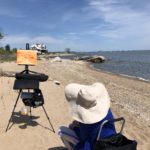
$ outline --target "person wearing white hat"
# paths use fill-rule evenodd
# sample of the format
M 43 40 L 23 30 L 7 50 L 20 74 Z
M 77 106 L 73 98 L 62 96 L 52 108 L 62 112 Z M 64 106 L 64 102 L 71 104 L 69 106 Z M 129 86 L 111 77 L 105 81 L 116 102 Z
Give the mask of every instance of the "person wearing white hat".
M 72 117 L 74 120 L 72 124 L 68 127 L 60 127 L 58 134 L 61 138 L 68 150 L 92 150 L 98 133 L 99 128 L 103 121 L 113 119 L 113 116 L 110 107 L 110 99 L 107 91 L 105 87 L 102 83 L 96 83 L 89 85 L 85 85 L 74 83 L 68 84 L 65 89 L 65 96 L 67 100 L 70 105 L 70 113 Z M 110 123 L 112 124 L 105 125 L 101 133 L 102 138 L 111 136 L 115 134 L 116 134 L 114 123 Z

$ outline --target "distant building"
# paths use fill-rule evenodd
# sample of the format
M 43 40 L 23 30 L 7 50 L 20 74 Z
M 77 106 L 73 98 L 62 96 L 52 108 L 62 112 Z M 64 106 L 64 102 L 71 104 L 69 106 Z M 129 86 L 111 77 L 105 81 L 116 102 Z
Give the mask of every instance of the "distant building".
M 31 49 L 34 50 L 38 50 L 36 51 L 40 54 L 49 52 L 48 51 L 46 48 L 46 45 L 44 44 L 40 44 L 36 43 L 36 44 L 31 45 Z

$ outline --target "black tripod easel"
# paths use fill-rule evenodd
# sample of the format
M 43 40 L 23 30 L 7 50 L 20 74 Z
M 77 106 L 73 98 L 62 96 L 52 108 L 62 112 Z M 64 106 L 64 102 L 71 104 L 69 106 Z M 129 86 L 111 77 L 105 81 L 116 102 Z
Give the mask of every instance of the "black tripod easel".
M 27 89 L 29 93 L 30 88 L 31 89 L 33 89 L 38 87 L 39 89 L 39 81 L 37 80 L 34 81 L 25 79 L 26 80 L 21 79 L 21 81 L 20 79 L 18 84 L 16 81 L 19 81 L 17 80 L 15 81 L 14 88 L 15 89 L 19 89 L 19 92 L 15 103 L 14 106 L 13 110 L 8 123 L 6 128 L 6 132 L 8 131 L 11 120 L 16 107 L 21 94 L 23 89 Z M 24 70 L 19 74 L 24 74 L 29 75 L 30 73 L 37 74 L 39 73 L 32 71 L 30 71 L 28 67 L 30 66 L 26 65 L 25 66 L 25 70 Z M 56 133 L 55 132 L 55 131 L 48 115 L 43 105 L 42 106 L 43 110 L 47 118 L 52 129 L 52 132 Z M 20 83 L 20 81 L 24 83 L 26 84 L 27 88 L 23 88 L 19 85 Z M 30 109 L 30 116 L 32 120 L 31 106 Z M 31 83 L 29 84 L 27 84 L 27 81 Z M 32 88 L 31 86 L 32 84 Z M 29 86 L 31 87 L 28 87 Z

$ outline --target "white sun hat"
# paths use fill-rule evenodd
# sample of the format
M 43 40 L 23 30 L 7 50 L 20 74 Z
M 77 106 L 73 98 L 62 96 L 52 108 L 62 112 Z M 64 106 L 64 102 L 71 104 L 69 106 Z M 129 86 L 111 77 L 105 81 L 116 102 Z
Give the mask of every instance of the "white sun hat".
M 105 87 L 102 83 L 95 83 L 91 85 L 83 85 L 75 83 L 70 83 L 72 84 L 68 84 L 65 89 L 65 94 L 66 98 L 70 105 L 70 112 L 73 119 L 82 123 L 88 124 L 92 124 L 100 121 L 106 116 L 110 107 L 110 99 L 107 91 Z

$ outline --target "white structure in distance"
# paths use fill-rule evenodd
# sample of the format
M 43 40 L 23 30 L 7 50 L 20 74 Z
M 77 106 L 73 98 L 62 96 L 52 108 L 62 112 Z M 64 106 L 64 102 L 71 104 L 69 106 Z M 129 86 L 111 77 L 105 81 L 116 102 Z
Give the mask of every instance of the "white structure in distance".
M 36 43 L 36 44 L 31 45 L 31 49 L 33 50 L 37 50 L 38 55 L 39 54 L 46 53 L 49 51 L 46 49 L 46 45 L 44 44 L 40 44 Z

